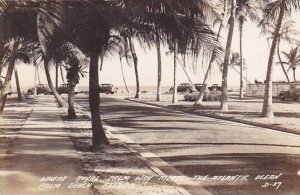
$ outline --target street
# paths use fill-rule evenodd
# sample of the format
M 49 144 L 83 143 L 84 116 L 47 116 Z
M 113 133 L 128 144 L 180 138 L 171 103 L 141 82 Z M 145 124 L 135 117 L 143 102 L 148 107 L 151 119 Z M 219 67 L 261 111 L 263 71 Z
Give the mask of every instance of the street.
M 300 190 L 300 136 L 293 134 L 221 120 L 173 111 L 161 108 L 145 105 L 124 100 L 115 96 L 108 96 L 104 95 L 101 100 L 101 116 L 104 122 L 116 129 L 116 133 L 121 133 L 133 140 L 136 143 L 142 146 L 156 155 L 161 159 L 183 174 L 192 178 L 200 178 L 201 182 L 201 186 L 212 194 L 249 194 L 253 195 L 260 194 L 264 195 L 269 194 L 295 194 L 299 194 Z M 88 96 L 81 95 L 76 97 L 76 103 L 81 106 L 84 110 L 89 111 Z M 243 180 L 236 180 L 232 181 L 221 180 L 222 176 L 238 176 L 247 177 Z M 197 186 L 192 187 L 187 187 L 189 192 L 197 192 Z M 221 176 L 218 180 L 216 176 Z

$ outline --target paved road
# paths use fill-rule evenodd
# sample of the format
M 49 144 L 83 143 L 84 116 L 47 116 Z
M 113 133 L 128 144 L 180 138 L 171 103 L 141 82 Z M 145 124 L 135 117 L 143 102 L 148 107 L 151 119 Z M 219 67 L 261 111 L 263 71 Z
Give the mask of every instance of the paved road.
M 285 195 L 287 194 L 300 195 L 300 136 L 268 129 L 255 127 L 227 121 L 220 120 L 172 111 L 160 108 L 148 106 L 123 100 L 119 98 L 112 98 L 106 95 L 101 102 L 101 109 L 102 117 L 105 122 L 155 154 L 185 175 L 191 177 L 198 175 L 204 177 L 211 179 L 201 179 L 201 186 L 212 194 L 232 195 L 243 194 L 255 195 L 258 194 L 264 195 L 271 194 Z M 235 176 L 237 175 L 245 176 L 246 180 L 235 179 L 234 181 L 211 181 L 212 176 Z M 87 96 L 78 96 L 76 102 L 87 110 L 88 108 L 88 100 Z M 279 176 L 277 180 L 275 177 L 265 175 L 270 175 Z M 261 179 L 255 180 L 259 175 Z M 268 178 L 268 180 L 262 180 Z

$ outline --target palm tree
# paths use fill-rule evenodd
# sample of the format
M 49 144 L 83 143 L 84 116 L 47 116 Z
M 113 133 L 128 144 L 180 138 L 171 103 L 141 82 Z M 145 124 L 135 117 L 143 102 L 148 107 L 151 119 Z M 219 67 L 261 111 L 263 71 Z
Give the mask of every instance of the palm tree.
M 239 98 L 242 99 L 243 97 L 243 67 L 244 69 L 243 60 L 243 36 L 244 24 L 249 18 L 251 21 L 258 22 L 259 20 L 259 16 L 257 12 L 257 9 L 252 5 L 252 1 L 250 0 L 237 0 L 236 18 L 237 18 L 239 24 L 240 40 L 240 65 L 239 63 L 240 69 L 240 89 Z
M 69 85 L 68 102 L 69 107 L 68 108 L 68 118 L 71 119 L 75 119 L 77 118 L 74 105 L 75 86 L 79 83 L 80 76 L 84 77 L 86 73 L 84 70 L 87 66 L 84 64 L 88 62 L 85 57 L 84 59 L 83 57 L 80 58 L 78 57 L 83 55 L 78 53 L 80 52 L 79 51 L 69 50 L 71 51 L 68 55 L 65 63 L 66 65 L 67 76 L 67 80 Z
M 3 89 L 2 93 L 2 97 L 0 103 L 0 117 L 2 116 L 3 112 L 6 102 L 8 94 L 10 87 L 11 79 L 14 68 L 15 63 L 16 59 L 16 55 L 19 44 L 18 45 L 18 40 L 16 40 L 12 39 L 10 43 L 10 54 L 8 58 L 8 66 L 6 75 Z
M 236 0 L 231 0 L 231 12 L 229 20 L 229 29 L 228 33 L 226 46 L 225 55 L 222 73 L 222 90 L 221 105 L 221 109 L 224 111 L 228 111 L 228 89 L 227 85 L 228 67 L 230 58 L 231 46 L 233 35 L 234 28 L 235 24 L 236 6 Z
M 135 98 L 139 99 L 140 97 L 140 84 L 139 80 L 138 65 L 138 60 L 135 48 L 133 43 L 131 37 L 128 37 L 129 46 L 133 60 L 135 73 L 136 83 L 136 91 Z
M 178 102 L 177 91 L 177 54 L 178 50 L 176 49 L 177 47 L 177 45 L 175 41 L 174 42 L 174 46 L 173 50 L 174 54 L 173 63 L 174 61 L 174 67 L 173 82 L 173 90 L 172 103 L 175 104 Z
M 107 46 L 110 35 L 113 31 L 121 31 L 131 29 L 133 32 L 131 37 L 135 38 L 140 37 L 153 41 L 150 37 L 155 34 L 155 28 L 160 29 L 166 42 L 170 45 L 174 45 L 174 40 L 178 40 L 178 48 L 182 48 L 182 45 L 188 46 L 194 51 L 199 51 L 200 47 L 211 51 L 216 49 L 217 42 L 214 37 L 214 33 L 210 29 L 205 22 L 199 20 L 199 17 L 207 17 L 203 12 L 205 7 L 203 2 L 197 1 L 180 0 L 172 1 L 159 0 L 159 1 L 140 0 L 140 1 L 102 1 L 68 1 L 30 2 L 33 4 L 38 17 L 32 19 L 33 27 L 31 34 L 36 35 L 34 32 L 38 31 L 38 39 L 42 48 L 45 66 L 45 70 L 48 70 L 50 60 L 48 50 L 48 46 L 52 41 L 53 37 L 58 34 L 65 40 L 70 42 L 80 49 L 84 54 L 90 58 L 89 83 L 89 100 L 92 119 L 92 130 L 93 134 L 92 143 L 94 149 L 100 148 L 105 144 L 109 143 L 105 135 L 100 116 L 100 97 L 98 91 L 99 77 L 98 73 L 99 67 L 98 62 L 103 50 Z M 64 14 L 59 14 L 63 11 L 54 12 L 61 4 L 68 9 L 63 9 Z M 50 79 L 50 74 L 47 75 L 49 86 L 55 91 Z M 164 14 L 168 20 L 161 20 L 160 15 Z M 186 40 L 187 36 L 189 41 L 183 44 L 179 40 Z M 59 28 L 61 21 L 63 28 Z M 75 16 L 78 19 L 74 20 Z
M 203 101 L 204 93 L 207 89 L 207 82 L 208 76 L 211 70 L 213 64 L 216 60 L 216 56 L 217 57 L 216 51 L 213 51 L 212 55 L 211 55 L 208 67 L 203 80 L 202 85 L 202 86 L 198 95 L 193 105 L 194 106 L 201 105 L 202 101 Z M 223 29 L 224 25 L 227 21 L 228 9 L 228 4 L 227 0 L 224 0 L 223 5 L 222 21 L 220 23 L 217 35 L 216 37 L 217 41 L 218 41 L 220 37 L 221 31 Z
M 276 22 L 276 27 L 274 32 L 269 56 L 267 72 L 266 77 L 266 82 L 265 93 L 264 97 L 262 113 L 262 117 L 266 117 L 269 118 L 274 117 L 274 115 L 272 107 L 272 82 L 273 64 L 275 53 L 276 48 L 282 27 L 282 23 L 285 16 L 289 16 L 294 9 L 298 10 L 300 6 L 300 2 L 295 0 L 278 0 L 270 2 L 266 5 L 263 11 L 264 12 L 263 19 L 261 23 L 272 22 Z
M 0 39 L 0 77 L 2 72 L 4 65 L 3 67 L 3 62 L 2 62 L 4 55 L 4 48 L 5 44 L 3 40 L 2 42 Z
M 282 63 L 289 66 L 288 70 L 286 71 L 289 71 L 291 69 L 293 72 L 293 77 L 295 82 L 296 80 L 296 69 L 299 65 L 300 67 L 300 56 L 299 45 L 294 48 L 290 48 L 292 49 L 287 53 L 288 52 L 281 52 L 285 55 L 284 56 L 287 60 L 288 61 L 283 61 Z
M 156 41 L 157 57 L 157 62 L 158 72 L 157 76 L 158 74 L 157 81 L 157 88 L 156 101 L 160 101 L 161 99 L 161 84 L 162 72 L 162 68 L 161 51 L 161 43 L 159 34 L 160 34 L 157 29 L 155 33 L 155 36 L 156 40 L 154 41 Z
M 277 46 L 277 53 L 278 59 L 284 74 L 288 82 L 290 82 L 290 80 L 286 70 L 282 61 L 280 49 L 280 44 L 282 41 L 286 41 L 290 44 L 295 44 L 299 43 L 299 42 L 296 37 L 300 34 L 299 33 L 295 28 L 295 22 L 290 20 L 288 21 L 283 22 L 281 30 L 279 34 L 279 36 Z M 262 25 L 262 33 L 271 35 L 272 36 L 268 37 L 268 40 L 272 39 L 276 28 L 275 24 L 271 23 L 266 23 Z

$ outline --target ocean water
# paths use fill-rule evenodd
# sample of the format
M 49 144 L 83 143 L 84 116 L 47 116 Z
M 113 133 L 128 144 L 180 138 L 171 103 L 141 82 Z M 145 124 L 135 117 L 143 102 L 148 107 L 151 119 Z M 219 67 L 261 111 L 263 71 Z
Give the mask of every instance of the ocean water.
M 142 93 L 156 93 L 157 87 L 158 86 L 140 86 L 140 89 Z M 127 93 L 125 86 L 116 86 L 118 89 L 118 93 Z M 77 86 L 77 90 L 81 92 L 82 91 L 88 91 L 88 86 Z M 168 92 L 171 87 L 172 86 L 162 86 L 161 88 L 161 92 L 163 93 Z M 134 93 L 136 91 L 136 87 L 134 86 L 128 86 L 128 90 L 129 88 L 130 93 Z

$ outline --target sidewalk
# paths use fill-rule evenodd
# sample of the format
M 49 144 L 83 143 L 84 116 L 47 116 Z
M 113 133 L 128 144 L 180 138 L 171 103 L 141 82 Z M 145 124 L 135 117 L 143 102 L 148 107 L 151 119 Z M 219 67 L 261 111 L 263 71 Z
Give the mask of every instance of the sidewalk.
M 60 111 L 55 102 L 53 96 L 44 96 L 37 99 L 37 104 L 33 105 L 33 111 L 24 125 L 18 133 L 11 149 L 12 153 L 9 157 L 2 162 L 0 175 L 1 179 L 0 194 L 7 195 L 34 195 L 32 194 L 41 195 L 47 194 L 56 195 L 65 194 L 80 195 L 91 194 L 88 183 L 81 181 L 76 182 L 77 176 L 86 176 L 84 172 L 80 161 L 77 155 L 72 142 L 64 128 L 64 124 L 60 117 Z M 76 186 L 71 184 L 76 183 Z

